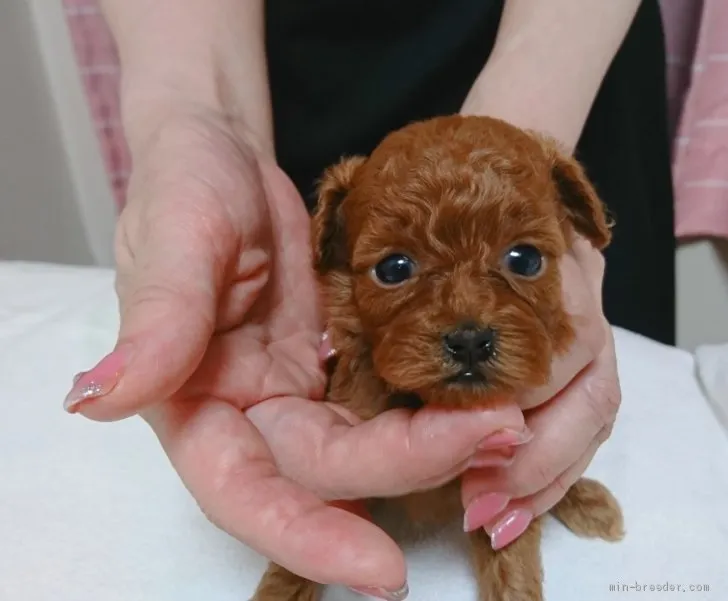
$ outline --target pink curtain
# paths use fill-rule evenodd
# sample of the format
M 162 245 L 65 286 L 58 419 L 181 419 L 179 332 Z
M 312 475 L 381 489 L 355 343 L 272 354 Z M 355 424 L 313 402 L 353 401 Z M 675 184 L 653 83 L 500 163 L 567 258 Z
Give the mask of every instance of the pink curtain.
M 668 92 L 670 108 L 670 126 L 675 139 L 673 168 L 675 183 L 676 234 L 681 237 L 708 236 L 728 237 L 728 32 L 728 0 L 661 0 L 668 47 Z M 113 41 L 94 0 L 63 0 L 66 13 L 89 103 L 110 179 L 120 209 L 123 205 L 130 166 L 130 159 L 119 120 L 119 67 Z
M 119 209 L 123 206 L 131 162 L 120 122 L 119 97 L 119 64 L 114 42 L 95 0 L 62 0 L 68 25 L 73 43 L 93 122 L 96 130 L 111 186 Z
M 728 2 L 724 0 L 662 0 L 666 26 L 670 28 L 672 79 L 671 83 L 676 119 L 675 127 L 674 164 L 676 234 L 681 238 L 707 237 L 728 238 Z

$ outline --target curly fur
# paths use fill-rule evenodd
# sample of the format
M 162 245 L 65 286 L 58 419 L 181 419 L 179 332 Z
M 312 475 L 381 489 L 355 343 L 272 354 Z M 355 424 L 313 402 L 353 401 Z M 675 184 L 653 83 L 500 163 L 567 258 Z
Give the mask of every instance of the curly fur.
M 547 383 L 552 358 L 567 351 L 575 333 L 563 305 L 558 263 L 577 232 L 601 250 L 610 242 L 610 228 L 603 206 L 580 165 L 548 138 L 491 118 L 451 116 L 411 124 L 387 136 L 369 157 L 346 158 L 325 172 L 319 188 L 319 205 L 312 224 L 314 267 L 320 280 L 327 322 L 338 359 L 331 377 L 327 400 L 341 404 L 367 420 L 393 406 L 430 404 L 453 408 L 482 406 L 518 391 Z M 538 601 L 542 598 L 539 519 L 523 536 L 502 551 L 493 551 L 483 531 L 470 534 L 473 565 L 483 601 Z M 551 513 L 577 534 L 615 540 L 622 536 L 622 516 L 615 499 L 601 484 L 582 478 Z M 443 334 L 466 322 L 496 331 L 495 352 L 483 367 L 483 382 L 464 386 L 450 380 L 458 368 L 443 355 Z M 379 500 L 421 531 L 462 516 L 458 480 L 398 499 Z M 313 601 L 318 598 L 318 586 L 271 564 L 256 594 L 255 601 Z M 518 278 L 504 268 L 503 256 L 515 243 L 536 245 L 545 259 L 545 268 L 537 278 Z M 386 288 L 372 278 L 372 267 L 394 251 L 413 258 L 417 267 L 413 277 L 401 285 Z

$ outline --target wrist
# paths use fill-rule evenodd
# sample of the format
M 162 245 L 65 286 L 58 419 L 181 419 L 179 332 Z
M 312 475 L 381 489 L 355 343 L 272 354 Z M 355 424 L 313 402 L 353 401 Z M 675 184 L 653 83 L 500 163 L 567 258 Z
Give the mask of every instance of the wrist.
M 471 89 L 461 109 L 462 114 L 488 116 L 501 119 L 521 128 L 533 130 L 555 137 L 568 151 L 573 151 L 579 139 L 591 105 L 591 98 L 580 95 L 576 89 L 569 96 L 557 88 L 562 82 L 551 81 L 546 70 L 543 77 L 538 75 L 539 70 L 535 64 L 525 64 L 516 57 L 505 56 L 492 58 L 479 75 Z
M 131 74 L 122 87 L 121 98 L 121 109 L 124 133 L 133 156 L 163 129 L 170 125 L 191 120 L 212 120 L 219 123 L 223 123 L 258 154 L 274 156 L 273 136 L 265 119 L 259 119 L 244 110 L 233 94 L 225 91 L 227 85 L 222 75 L 219 79 L 203 77 L 199 78 L 199 85 L 195 85 L 193 79 L 179 80 L 162 80 L 150 81 L 148 71 L 138 78 Z
M 576 146 L 604 76 L 629 28 L 639 4 L 639 0 L 626 0 L 619 2 L 605 2 L 599 0 L 506 0 L 495 45 L 489 61 L 477 79 L 462 108 L 463 113 L 496 116 L 522 128 L 540 131 L 560 140 L 565 147 L 573 150 Z
M 121 111 L 124 130 L 133 155 L 136 146 L 144 146 L 149 137 L 169 122 L 199 115 L 212 115 L 228 123 L 238 136 L 244 138 L 255 151 L 263 154 L 274 155 L 272 123 L 268 104 L 257 106 L 246 98 L 246 91 L 230 80 L 222 62 L 213 60 L 187 72 L 176 74 L 173 68 L 161 74 L 154 68 L 129 69 L 124 72 L 121 90 Z
M 272 123 L 263 34 L 263 2 L 230 0 L 189 0 L 182 9 L 175 0 L 157 0 L 153 6 L 140 0 L 102 0 L 107 17 L 117 43 L 122 70 L 121 93 L 122 118 L 132 152 L 137 145 L 143 145 L 147 138 L 171 119 L 198 114 L 209 114 L 221 117 L 235 127 L 237 133 L 244 132 L 258 150 L 273 153 Z

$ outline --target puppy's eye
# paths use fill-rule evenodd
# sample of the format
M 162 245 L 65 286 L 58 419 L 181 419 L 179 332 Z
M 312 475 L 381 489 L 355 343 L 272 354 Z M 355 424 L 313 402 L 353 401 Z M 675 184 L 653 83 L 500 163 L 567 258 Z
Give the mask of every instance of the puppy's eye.
M 376 281 L 386 286 L 394 286 L 402 283 L 409 279 L 413 276 L 415 269 L 415 265 L 414 261 L 405 255 L 398 254 L 394 254 L 385 258 L 381 261 L 373 268 L 372 273 Z
M 504 263 L 507 269 L 512 273 L 519 276 L 531 278 L 535 277 L 541 274 L 545 263 L 544 257 L 538 249 L 531 245 L 524 244 L 514 246 L 506 252 L 504 259 Z

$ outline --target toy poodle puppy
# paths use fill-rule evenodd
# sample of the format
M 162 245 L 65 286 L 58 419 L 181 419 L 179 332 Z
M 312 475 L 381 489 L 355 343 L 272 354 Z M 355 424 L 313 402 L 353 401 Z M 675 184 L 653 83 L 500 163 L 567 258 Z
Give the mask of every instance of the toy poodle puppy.
M 580 165 L 552 140 L 491 118 L 448 116 L 411 124 L 387 136 L 369 157 L 348 157 L 326 171 L 319 186 L 319 201 L 312 228 L 314 267 L 320 280 L 326 321 L 337 356 L 330 378 L 327 401 L 340 404 L 365 420 L 394 407 L 472 408 L 486 406 L 547 382 L 552 358 L 567 351 L 575 333 L 564 307 L 558 263 L 578 234 L 602 250 L 610 241 L 610 227 L 600 200 Z M 481 601 L 542 601 L 541 520 L 535 519 L 521 538 L 495 552 L 484 530 L 469 533 L 472 563 Z M 622 536 L 622 516 L 618 504 L 605 486 L 583 477 L 550 512 L 577 535 L 616 541 Z M 372 511 L 384 508 L 421 534 L 464 517 L 458 479 L 435 488 L 398 498 L 364 500 Z M 255 594 L 254 601 L 317 601 L 321 586 L 271 563 Z

